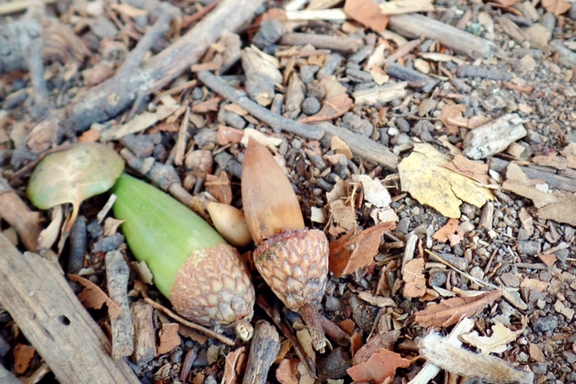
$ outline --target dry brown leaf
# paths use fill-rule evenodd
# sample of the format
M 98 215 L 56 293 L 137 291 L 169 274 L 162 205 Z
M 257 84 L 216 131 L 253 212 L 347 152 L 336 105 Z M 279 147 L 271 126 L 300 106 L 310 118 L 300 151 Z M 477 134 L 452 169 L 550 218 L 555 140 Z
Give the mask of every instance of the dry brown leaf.
M 527 318 L 524 316 L 522 323 L 522 328 L 516 331 L 512 331 L 500 322 L 496 322 L 492 327 L 492 334 L 489 336 L 480 336 L 477 331 L 466 334 L 460 336 L 460 339 L 469 344 L 481 350 L 482 354 L 486 355 L 490 353 L 502 353 L 507 350 L 507 344 L 517 339 L 517 337 L 525 330 L 527 323 Z
M 330 209 L 332 221 L 342 228 L 337 231 L 341 233 L 354 230 L 357 226 L 356 216 L 354 210 L 348 203 L 344 203 L 342 200 L 338 200 L 330 203 Z
M 491 180 L 488 174 L 489 167 L 488 164 L 481 162 L 471 160 L 460 154 L 455 156 L 451 162 L 447 163 L 445 167 L 455 172 L 484 184 L 490 184 Z
M 367 291 L 363 291 L 358 294 L 359 298 L 373 305 L 374 306 L 382 308 L 387 307 L 395 307 L 397 306 L 393 299 L 390 297 L 376 296 Z
M 400 335 L 399 329 L 390 331 L 378 334 L 370 338 L 366 343 L 366 344 L 359 349 L 354 356 L 352 365 L 357 365 L 368 361 L 371 356 L 376 353 L 382 349 L 392 350 L 396 342 Z
M 452 234 L 456 233 L 456 231 L 458 227 L 458 219 L 450 219 L 445 225 L 433 234 L 432 238 L 435 240 L 442 242 L 446 242 Z
M 297 368 L 298 368 L 298 364 L 299 360 L 297 359 L 283 359 L 276 370 L 276 379 L 282 384 L 299 384 L 298 376 L 299 376 Z
M 424 310 L 419 311 L 415 313 L 415 321 L 419 323 L 422 327 L 448 327 L 458 322 L 463 317 L 473 317 L 484 309 L 484 307 L 498 299 L 503 293 L 499 290 L 494 290 L 483 295 L 471 297 L 459 297 L 443 300 L 438 304 L 433 304 L 429 306 Z
M 242 375 L 243 368 L 246 357 L 246 347 L 241 347 L 226 356 L 225 357 L 225 365 L 224 372 L 222 380 L 222 384 L 235 384 L 239 382 Z
M 331 147 L 336 153 L 343 154 L 348 159 L 352 159 L 353 155 L 351 150 L 349 146 L 337 136 L 333 136 L 331 140 Z
M 439 118 L 442 122 L 447 128 L 447 134 L 457 134 L 460 127 L 468 127 L 468 120 L 462 116 L 466 109 L 466 105 L 448 105 L 448 104 L 443 107 Z
M 538 165 L 551 167 L 560 170 L 565 170 L 567 167 L 567 159 L 556 154 L 550 156 L 535 156 L 532 160 L 533 163 Z
M 354 104 L 353 100 L 345 93 L 333 96 L 325 100 L 322 107 L 319 112 L 314 115 L 298 120 L 301 123 L 307 124 L 321 122 L 335 119 L 343 115 L 351 109 Z
M 548 12 L 552 13 L 556 16 L 558 16 L 568 11 L 571 7 L 571 3 L 567 1 L 563 0 L 543 0 L 542 5 Z
M 167 353 L 171 351 L 175 348 L 180 345 L 181 341 L 180 337 L 178 333 L 179 328 L 179 324 L 175 323 L 166 323 L 162 324 L 162 328 L 159 332 L 159 344 L 157 348 L 157 355 L 161 355 Z
M 221 203 L 223 204 L 230 205 L 232 201 L 232 193 L 229 179 L 226 172 L 222 171 L 219 176 L 208 174 L 206 176 L 205 186 L 207 191 Z
M 383 14 L 375 1 L 371 0 L 346 0 L 343 11 L 355 20 L 376 32 L 383 32 L 387 27 L 390 17 Z
M 394 377 L 397 368 L 405 368 L 411 365 L 412 361 L 402 357 L 397 353 L 384 348 L 370 357 L 367 361 L 352 367 L 347 370 L 348 375 L 356 382 L 372 382 L 376 384 L 384 383 L 386 379 Z
M 219 145 L 223 146 L 227 145 L 231 143 L 240 143 L 242 139 L 244 134 L 242 130 L 240 130 L 222 125 L 218 125 L 217 140 Z
M 19 375 L 23 375 L 27 371 L 36 351 L 35 347 L 30 345 L 20 344 L 20 343 L 15 346 L 13 351 L 14 359 L 14 368 L 15 372 Z
M 103 236 L 110 236 L 116 234 L 118 229 L 121 224 L 125 222 L 125 220 L 119 220 L 109 217 L 105 219 L 103 227 Z
M 419 257 L 418 259 L 414 259 L 408 262 L 403 269 L 403 281 L 405 282 L 404 291 L 404 296 L 408 298 L 422 297 L 426 292 L 426 280 L 422 272 L 424 265 L 424 259 Z
M 218 96 L 217 96 L 212 97 L 212 98 L 193 106 L 191 109 L 191 112 L 198 113 L 217 112 L 220 104 L 223 99 L 222 97 Z
M 77 296 L 79 300 L 83 303 L 85 307 L 100 310 L 105 303 L 107 307 L 110 319 L 115 319 L 122 313 L 122 309 L 103 292 L 100 287 L 91 282 L 91 281 L 76 275 L 68 274 L 67 277 L 71 280 L 80 283 L 84 288 Z
M 535 207 L 538 208 L 537 215 L 543 219 L 548 219 L 563 223 L 567 223 L 571 225 L 576 225 L 576 196 L 570 193 L 559 191 L 555 191 L 552 193 L 545 192 L 535 187 L 535 185 L 544 183 L 529 179 L 519 166 L 512 162 L 507 169 L 506 175 L 507 179 L 503 184 L 502 188 L 527 198 L 533 201 Z
M 459 218 L 461 214 L 459 208 L 463 200 L 477 207 L 482 207 L 488 200 L 492 200 L 493 196 L 489 189 L 479 186 L 471 179 L 450 170 L 445 167 L 449 160 L 448 156 L 441 153 L 429 144 L 415 144 L 413 152 L 398 165 L 399 173 L 403 191 L 407 191 L 422 204 L 427 204 L 438 210 L 443 215 L 450 218 Z
M 337 277 L 354 272 L 358 269 L 369 265 L 374 262 L 373 258 L 378 252 L 382 237 L 384 232 L 395 229 L 395 223 L 386 222 L 370 228 L 361 232 L 356 236 L 344 242 L 338 243 L 333 241 L 330 245 L 329 267 L 331 272 Z

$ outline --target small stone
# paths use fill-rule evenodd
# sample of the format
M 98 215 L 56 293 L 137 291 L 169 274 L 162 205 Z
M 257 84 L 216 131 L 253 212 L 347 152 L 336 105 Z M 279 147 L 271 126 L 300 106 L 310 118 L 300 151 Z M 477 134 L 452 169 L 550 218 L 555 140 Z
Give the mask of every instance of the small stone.
M 570 351 L 563 351 L 562 354 L 564 358 L 568 363 L 572 364 L 576 363 L 576 354 Z
M 113 39 L 118 33 L 118 29 L 114 23 L 108 19 L 105 15 L 101 15 L 96 18 L 92 23 L 91 28 L 95 35 L 103 39 L 104 38 Z
M 463 271 L 467 271 L 468 269 L 468 262 L 464 257 L 460 257 L 445 253 L 438 253 L 439 256 L 446 261 L 447 261 L 453 265 L 457 268 Z
M 403 234 L 407 234 L 408 232 L 409 227 L 410 223 L 410 219 L 406 217 L 404 218 L 402 218 L 398 223 L 396 227 L 395 232 Z
M 89 224 L 88 224 L 86 228 L 92 239 L 96 239 L 102 235 L 103 233 L 103 229 L 101 225 L 96 221 L 94 221 Z
M 252 41 L 253 44 L 260 48 L 266 47 L 274 43 L 282 37 L 286 33 L 286 29 L 282 23 L 276 19 L 272 19 L 261 24 L 260 28 L 253 38 Z
M 446 274 L 442 271 L 434 271 L 430 273 L 429 281 L 428 282 L 430 286 L 435 286 L 440 287 L 444 286 L 447 280 Z
M 558 326 L 558 321 L 556 317 L 551 315 L 547 316 L 538 318 L 533 321 L 533 329 L 537 332 L 545 332 L 553 330 L 557 328 Z
M 302 106 L 302 110 L 305 114 L 309 115 L 313 115 L 317 113 L 321 109 L 321 105 L 317 98 L 313 97 L 308 97 L 303 101 Z
M 506 286 L 513 287 L 519 287 L 520 285 L 520 280 L 517 275 L 510 273 L 503 273 L 500 277 L 502 281 Z
M 541 251 L 541 243 L 537 241 L 519 241 L 517 246 L 518 252 L 519 252 L 528 256 L 534 256 L 538 255 Z
M 543 375 L 545 375 L 547 372 L 547 364 L 542 362 L 540 363 L 534 363 L 530 365 L 531 369 L 534 374 Z
M 548 44 L 552 36 L 552 35 L 543 25 L 539 24 L 534 24 L 525 30 L 525 36 L 530 42 L 533 47 L 540 49 L 545 52 L 550 50 Z
M 325 309 L 328 311 L 334 312 L 340 310 L 341 307 L 338 299 L 332 296 L 327 296 L 326 298 L 325 305 Z
M 109 236 L 104 237 L 100 239 L 93 245 L 92 252 L 96 253 L 99 252 L 109 252 L 114 250 L 124 242 L 124 237 L 121 233 L 116 233 L 116 234 Z
M 437 105 L 438 104 L 436 100 L 431 99 L 427 98 L 427 99 L 422 100 L 418 107 L 418 114 L 421 118 L 422 117 L 426 115 L 431 111 L 435 109 Z

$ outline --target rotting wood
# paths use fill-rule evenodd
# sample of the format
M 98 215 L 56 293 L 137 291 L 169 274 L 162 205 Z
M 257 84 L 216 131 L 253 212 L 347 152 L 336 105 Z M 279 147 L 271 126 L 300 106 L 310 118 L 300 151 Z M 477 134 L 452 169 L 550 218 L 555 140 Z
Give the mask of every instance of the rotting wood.
M 143 66 L 122 78 L 115 76 L 103 83 L 91 89 L 80 97 L 78 101 L 66 110 L 67 118 L 77 131 L 85 131 L 92 123 L 104 121 L 116 116 L 130 106 L 136 99 L 137 95 L 147 94 L 164 86 L 198 61 L 205 51 L 225 33 L 234 31 L 253 17 L 255 11 L 264 0 L 223 0 L 210 14 L 187 33 L 169 47 L 145 62 Z M 169 16 L 158 18 L 157 23 L 163 23 L 155 31 L 167 31 L 169 26 Z M 140 63 L 130 64 L 130 68 L 136 68 Z
M 124 257 L 120 251 L 115 250 L 107 253 L 105 257 L 107 284 L 110 299 L 116 303 L 121 308 L 122 312 L 117 318 L 111 319 L 112 339 L 112 357 L 119 358 L 132 355 L 134 348 L 134 331 L 130 307 L 128 301 L 127 289 L 130 272 L 130 269 Z
M 551 168 L 549 172 L 542 170 L 533 168 L 530 166 L 520 166 L 520 169 L 531 179 L 541 180 L 545 182 L 553 189 L 574 193 L 576 193 L 576 180 L 556 174 L 554 169 Z M 497 172 L 504 174 L 510 162 L 499 158 L 492 157 L 489 161 L 489 168 Z
M 405 14 L 403 15 L 395 15 L 390 17 L 389 28 L 403 36 L 409 38 L 420 38 L 421 36 L 439 41 L 443 45 L 454 50 L 455 52 L 463 54 L 473 58 L 488 58 L 498 53 L 499 50 L 497 46 L 491 42 L 431 18 L 418 14 Z
M 336 36 L 301 33 L 287 33 L 280 39 L 280 44 L 285 45 L 289 45 L 304 46 L 309 44 L 313 46 L 317 49 L 327 49 L 345 52 L 355 52 L 364 45 L 363 44 L 362 40 L 357 38 Z
M 279 334 L 273 326 L 264 320 L 256 322 L 254 336 L 252 340 L 245 375 L 242 384 L 262 384 L 266 383 L 269 369 L 274 362 L 280 348 Z
M 110 342 L 76 297 L 59 269 L 48 260 L 30 252 L 22 254 L 0 233 L 0 304 L 7 309 L 22 332 L 50 367 L 59 381 L 63 383 L 87 384 L 140 383 L 125 361 L 113 359 L 110 355 Z
M 156 352 L 156 337 L 153 320 L 153 308 L 149 305 L 141 301 L 139 301 L 132 304 L 131 309 L 134 327 L 134 351 L 132 355 L 132 361 L 137 364 L 145 364 L 154 359 Z

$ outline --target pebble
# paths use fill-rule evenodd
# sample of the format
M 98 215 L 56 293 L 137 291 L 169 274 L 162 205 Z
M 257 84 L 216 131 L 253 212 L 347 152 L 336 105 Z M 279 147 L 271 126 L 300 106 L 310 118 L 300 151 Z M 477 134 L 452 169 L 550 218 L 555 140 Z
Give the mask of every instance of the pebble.
M 572 5 L 568 13 L 568 17 L 573 20 L 576 20 L 576 3 L 572 3 Z
M 558 321 L 556 317 L 551 315 L 547 316 L 538 318 L 533 321 L 533 329 L 537 332 L 545 332 L 553 330 L 557 328 L 558 326 Z
M 116 233 L 116 234 L 109 236 L 104 237 L 100 239 L 93 245 L 92 252 L 96 253 L 97 252 L 109 252 L 114 250 L 124 242 L 124 237 L 121 233 Z
M 506 286 L 513 287 L 519 287 L 520 283 L 520 280 L 518 276 L 514 274 L 510 273 L 503 273 L 500 277 L 502 281 Z
M 562 354 L 564 358 L 568 363 L 572 364 L 576 363 L 576 354 L 570 351 L 563 351 Z
M 432 286 L 436 286 L 440 287 L 444 286 L 447 280 L 446 274 L 442 271 L 434 271 L 430 273 L 429 281 L 429 285 Z
M 519 241 L 517 246 L 518 252 L 529 256 L 534 256 L 538 255 L 541 251 L 541 243 L 537 241 Z
M 314 75 L 318 72 L 319 68 L 318 66 L 301 66 L 300 69 L 300 77 L 303 82 L 307 84 L 311 84 L 314 80 Z
M 340 310 L 341 306 L 339 301 L 336 297 L 332 296 L 328 296 L 327 298 L 326 296 L 325 307 L 326 311 L 330 311 L 334 312 Z
M 534 363 L 530 365 L 531 369 L 534 374 L 543 375 L 545 375 L 547 372 L 547 364 L 542 362 L 538 362 L 540 363 Z
M 89 224 L 88 224 L 86 228 L 88 232 L 93 239 L 95 239 L 99 237 L 103 234 L 103 229 L 101 225 L 96 221 L 94 221 Z
M 409 229 L 410 221 L 410 219 L 408 218 L 402 218 L 398 223 L 396 227 L 395 232 L 403 234 L 407 234 Z
M 334 53 L 336 54 L 331 54 L 325 61 L 322 67 L 318 72 L 316 77 L 320 80 L 325 77 L 333 74 L 336 69 L 339 65 L 342 59 L 341 55 Z
M 115 37 L 118 33 L 118 29 L 115 24 L 111 21 L 105 16 L 99 16 L 92 22 L 91 27 L 94 34 L 102 39 L 105 38 L 111 39 Z
M 305 114 L 309 115 L 313 115 L 317 113 L 320 109 L 321 105 L 317 98 L 313 97 L 308 97 L 303 101 L 302 106 L 302 110 Z

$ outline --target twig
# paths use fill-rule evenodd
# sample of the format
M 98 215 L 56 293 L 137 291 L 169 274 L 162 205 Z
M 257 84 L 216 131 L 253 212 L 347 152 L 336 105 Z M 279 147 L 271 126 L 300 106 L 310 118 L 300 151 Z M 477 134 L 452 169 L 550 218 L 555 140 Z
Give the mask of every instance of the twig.
M 119 358 L 131 355 L 134 349 L 134 330 L 132 322 L 131 312 L 128 301 L 127 289 L 130 271 L 129 267 L 120 251 L 115 250 L 107 253 L 105 257 L 107 284 L 110 299 L 116 303 L 122 310 L 121 314 L 116 318 L 111 319 L 112 339 L 112 357 Z
M 499 287 L 491 283 L 478 279 L 467 273 L 462 271 L 435 253 L 429 250 L 425 250 L 425 252 L 432 256 L 439 262 L 449 267 L 463 276 L 476 283 L 481 285 L 495 289 L 500 289 Z
M 132 361 L 137 364 L 145 364 L 154 359 L 156 352 L 156 336 L 153 319 L 153 308 L 149 305 L 141 301 L 139 301 L 132 304 L 131 310 L 134 326 L 134 352 L 132 356 Z
M 396 52 L 395 52 L 384 60 L 387 63 L 392 63 L 401 58 L 405 55 L 407 54 L 414 49 L 421 45 L 421 41 L 420 39 L 416 39 L 409 42 L 399 47 Z
M 189 321 L 176 314 L 167 308 L 155 302 L 149 298 L 144 298 L 144 301 L 152 306 L 153 308 L 163 312 L 170 317 L 182 324 L 188 327 L 201 332 L 208 336 L 216 339 L 227 345 L 231 346 L 235 345 L 234 341 L 227 337 L 212 331 L 202 326 Z
M 280 348 L 279 334 L 274 327 L 264 320 L 261 320 L 256 323 L 254 337 L 251 343 L 247 366 L 242 384 L 262 384 L 266 383 L 269 369 L 274 362 Z
M 304 124 L 284 118 L 259 105 L 248 98 L 245 92 L 235 89 L 227 84 L 224 80 L 208 71 L 201 71 L 197 73 L 198 79 L 214 91 L 230 101 L 239 105 L 250 113 L 276 130 L 281 130 L 311 139 L 321 139 L 324 133 L 323 130 L 317 127 Z
M 175 147 L 175 153 L 174 164 L 177 166 L 181 166 L 183 162 L 186 148 L 186 138 L 189 124 L 190 106 L 186 107 L 186 111 L 178 133 L 178 136 Z
M 191 24 L 201 19 L 217 6 L 219 2 L 219 0 L 217 0 L 212 3 L 206 6 L 202 9 L 192 15 L 185 17 L 182 23 L 182 28 L 186 28 Z
M 337 51 L 350 52 L 356 52 L 363 44 L 361 39 L 346 37 L 327 35 L 323 35 L 303 33 L 287 33 L 280 39 L 280 44 L 287 45 L 298 45 L 302 46 L 310 44 L 317 49 L 329 49 Z

